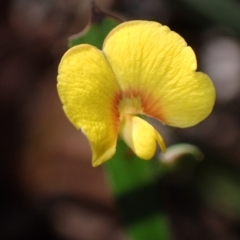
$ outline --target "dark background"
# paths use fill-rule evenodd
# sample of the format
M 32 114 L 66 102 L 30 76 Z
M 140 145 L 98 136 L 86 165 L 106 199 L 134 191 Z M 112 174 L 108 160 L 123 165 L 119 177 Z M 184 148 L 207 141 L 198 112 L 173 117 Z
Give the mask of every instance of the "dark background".
M 63 113 L 56 91 L 57 66 L 63 53 L 67 50 L 67 37 L 81 30 L 88 21 L 90 1 L 85 0 L 1 0 L 0 15 L 0 167 L 0 240 L 53 239 L 80 240 L 121 240 L 126 239 L 101 167 L 91 168 L 91 153 L 86 138 L 70 124 Z M 198 164 L 184 168 L 163 178 L 159 184 L 160 189 L 163 193 L 163 202 L 170 217 L 174 240 L 213 240 L 217 239 L 230 240 L 240 239 L 240 85 L 240 2 L 236 0 L 191 0 L 98 0 L 99 6 L 124 19 L 142 19 L 155 20 L 167 25 L 173 30 L 181 34 L 195 51 L 198 59 L 199 69 L 210 75 L 214 82 L 217 92 L 217 101 L 213 112 L 209 118 L 197 126 L 184 130 L 165 127 L 160 130 L 168 145 L 180 142 L 192 143 L 199 147 L 205 155 L 204 160 Z

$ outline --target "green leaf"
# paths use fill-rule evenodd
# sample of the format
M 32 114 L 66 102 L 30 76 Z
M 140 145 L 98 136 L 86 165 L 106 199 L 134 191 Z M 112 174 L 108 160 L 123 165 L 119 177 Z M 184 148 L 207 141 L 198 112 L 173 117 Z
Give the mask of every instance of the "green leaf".
M 93 2 L 90 20 L 86 27 L 79 33 L 70 37 L 69 42 L 69 47 L 72 47 L 81 44 L 89 44 L 101 49 L 102 47 L 103 42 L 108 33 L 115 27 L 122 22 L 121 20 L 102 10 Z
M 156 167 L 157 162 L 153 160 L 147 161 L 142 160 L 137 157 L 126 145 L 122 140 L 119 140 L 117 144 L 117 149 L 115 154 L 111 160 L 106 162 L 103 166 L 107 168 L 111 186 L 115 195 L 120 195 L 135 188 L 142 187 L 140 186 L 146 185 L 155 181 L 157 176 Z
M 115 200 L 123 223 L 131 239 L 136 240 L 157 239 L 170 240 L 171 236 L 169 226 L 169 220 L 165 211 L 164 210 L 164 205 L 161 194 L 161 190 L 157 184 L 159 176 L 159 162 L 154 159 L 147 161 L 139 159 L 135 154 L 134 155 L 122 140 L 119 140 L 117 144 L 117 149 L 115 154 L 112 159 L 106 162 L 104 166 L 111 188 L 115 196 Z

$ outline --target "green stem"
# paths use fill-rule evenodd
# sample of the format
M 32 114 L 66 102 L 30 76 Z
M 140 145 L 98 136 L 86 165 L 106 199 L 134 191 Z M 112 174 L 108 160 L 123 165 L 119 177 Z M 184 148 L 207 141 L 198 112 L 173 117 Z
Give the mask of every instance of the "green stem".
M 112 159 L 104 164 L 105 169 L 108 177 L 111 189 L 115 196 L 117 207 L 126 230 L 131 240 L 162 240 L 167 240 L 171 239 L 169 225 L 169 221 L 165 212 L 163 204 L 160 200 L 160 188 L 159 190 L 156 183 L 158 179 L 159 174 L 157 162 L 153 160 L 149 161 L 144 161 L 133 155 L 123 141 L 119 140 L 116 153 Z

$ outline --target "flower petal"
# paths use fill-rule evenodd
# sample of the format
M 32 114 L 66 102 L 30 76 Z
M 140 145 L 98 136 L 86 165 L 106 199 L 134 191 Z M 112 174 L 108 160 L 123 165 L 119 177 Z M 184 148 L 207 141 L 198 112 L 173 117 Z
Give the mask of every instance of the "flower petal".
M 118 25 L 114 30 L 110 32 L 104 42 L 103 51 L 116 77 L 123 92 L 127 96 L 141 96 L 145 114 L 154 117 L 167 124 L 178 127 L 186 127 L 194 125 L 201 121 L 209 115 L 212 110 L 215 99 L 215 91 L 211 80 L 204 74 L 199 72 L 195 72 L 197 66 L 195 54 L 182 37 L 165 26 L 155 22 L 145 21 L 130 21 Z
M 148 123 L 144 120 L 138 117 L 133 117 L 129 115 L 128 114 L 122 124 L 121 131 L 122 132 L 120 132 L 123 139 L 126 143 L 133 151 L 138 157 L 147 160 L 151 159 L 155 153 L 156 149 L 156 140 L 163 152 L 165 152 L 166 149 L 165 144 L 162 138 L 158 132 Z
M 120 91 L 118 84 L 109 65 L 101 51 L 92 46 L 85 44 L 74 47 L 67 51 L 63 57 L 59 66 L 58 85 L 58 90 L 60 98 L 64 106 L 65 113 L 76 128 L 81 129 L 87 137 L 91 145 L 93 154 L 92 158 L 93 166 L 96 166 L 112 157 L 115 151 L 119 125 L 119 118 L 117 108 Z

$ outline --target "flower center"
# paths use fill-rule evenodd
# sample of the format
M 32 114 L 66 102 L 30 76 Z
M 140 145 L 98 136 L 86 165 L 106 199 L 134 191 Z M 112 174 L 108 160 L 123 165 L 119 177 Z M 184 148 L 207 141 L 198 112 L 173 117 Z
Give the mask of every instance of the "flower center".
M 142 114 L 143 112 L 143 108 L 142 104 L 141 99 L 140 97 L 126 97 L 128 98 L 124 98 L 119 102 L 118 109 L 120 116 L 120 120 L 122 121 L 125 116 L 128 115 Z

